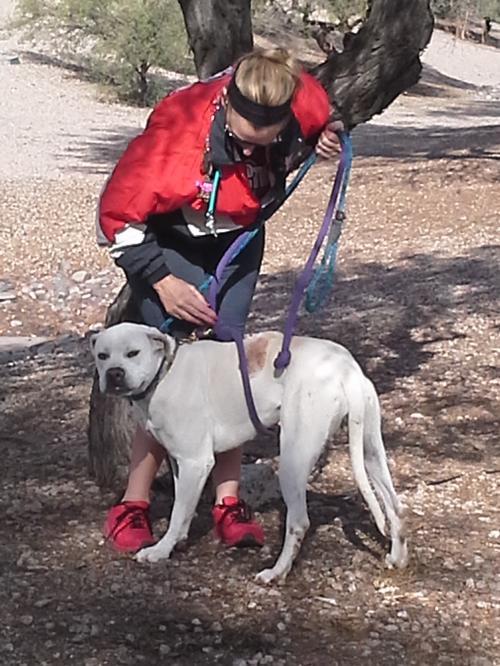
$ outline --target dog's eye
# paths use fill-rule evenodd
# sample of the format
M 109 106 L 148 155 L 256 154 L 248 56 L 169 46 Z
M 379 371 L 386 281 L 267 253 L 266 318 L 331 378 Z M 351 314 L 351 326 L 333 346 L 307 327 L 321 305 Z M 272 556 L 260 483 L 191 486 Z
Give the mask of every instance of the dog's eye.
M 103 360 L 107 360 L 109 358 L 109 354 L 102 352 L 97 354 L 98 358 L 98 359 Z
M 140 350 L 132 350 L 127 353 L 127 357 L 130 358 L 132 358 L 136 356 L 140 353 Z

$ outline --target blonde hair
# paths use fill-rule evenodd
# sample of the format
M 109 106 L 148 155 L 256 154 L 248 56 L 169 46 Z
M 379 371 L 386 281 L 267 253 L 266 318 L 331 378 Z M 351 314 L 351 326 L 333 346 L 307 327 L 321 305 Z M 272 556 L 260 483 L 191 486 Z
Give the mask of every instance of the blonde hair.
M 290 100 L 293 96 L 300 82 L 301 66 L 288 50 L 281 48 L 257 49 L 241 58 L 236 64 L 235 81 L 238 88 L 245 97 L 257 103 L 268 106 L 278 106 Z

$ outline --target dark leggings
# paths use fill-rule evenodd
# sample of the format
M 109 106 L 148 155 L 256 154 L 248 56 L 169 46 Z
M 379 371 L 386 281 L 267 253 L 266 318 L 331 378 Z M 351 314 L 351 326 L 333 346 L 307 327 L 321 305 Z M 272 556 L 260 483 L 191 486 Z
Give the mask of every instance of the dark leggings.
M 215 237 L 211 236 L 192 237 L 184 225 L 166 223 L 157 238 L 163 252 L 166 264 L 173 275 L 197 287 L 201 286 L 208 276 L 213 274 L 222 256 L 241 231 L 224 232 Z M 243 334 L 262 261 L 264 246 L 264 230 L 263 227 L 226 269 L 222 277 L 217 303 L 219 321 Z M 155 290 L 143 279 L 135 275 L 128 275 L 127 278 L 133 293 L 133 297 L 140 311 L 145 324 L 160 328 L 170 315 L 166 312 Z M 177 337 L 184 337 L 190 334 L 195 327 L 188 323 L 175 319 L 167 332 Z

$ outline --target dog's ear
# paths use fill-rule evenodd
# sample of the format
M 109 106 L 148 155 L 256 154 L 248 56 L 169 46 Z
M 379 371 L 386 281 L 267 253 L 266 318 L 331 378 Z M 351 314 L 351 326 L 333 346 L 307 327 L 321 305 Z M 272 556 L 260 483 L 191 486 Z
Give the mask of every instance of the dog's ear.
M 91 335 L 89 340 L 90 342 L 90 346 L 92 354 L 94 354 L 95 347 L 99 333 L 95 333 Z
M 161 348 L 166 357 L 170 356 L 172 343 L 172 339 L 168 335 L 153 327 L 148 327 L 147 335 L 151 341 L 155 348 Z

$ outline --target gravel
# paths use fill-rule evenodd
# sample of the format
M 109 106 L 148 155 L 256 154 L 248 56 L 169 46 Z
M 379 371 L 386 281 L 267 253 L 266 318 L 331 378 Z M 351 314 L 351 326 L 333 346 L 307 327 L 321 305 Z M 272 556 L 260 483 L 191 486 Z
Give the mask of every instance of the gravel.
M 104 547 L 100 530 L 104 513 L 115 493 L 99 491 L 87 474 L 86 437 L 88 401 L 93 371 L 84 334 L 101 324 L 105 308 L 122 278 L 92 240 L 95 201 L 119 146 L 143 124 L 147 112 L 101 101 L 97 90 L 64 69 L 27 60 L 15 38 L 0 33 L 0 76 L 10 93 L 0 99 L 0 266 L 0 334 L 9 337 L 0 353 L 0 456 L 2 460 L 0 570 L 0 663 L 10 666 L 77 663 L 92 666 L 141 663 L 308 666 L 463 664 L 467 666 L 493 666 L 500 663 L 498 549 L 500 383 L 498 376 L 498 237 L 500 130 L 498 122 L 498 53 L 489 47 L 456 44 L 448 35 L 436 34 L 423 58 L 429 67 L 420 86 L 354 135 L 357 155 L 349 195 L 349 214 L 342 240 L 333 303 L 317 315 L 301 319 L 299 331 L 338 340 L 352 350 L 380 391 L 386 441 L 396 485 L 407 503 L 412 562 L 405 572 L 388 572 L 380 564 L 388 545 L 378 540 L 370 518 L 354 491 L 344 434 L 336 440 L 322 470 L 311 479 L 308 502 L 313 526 L 285 588 L 263 588 L 252 581 L 255 573 L 272 562 L 281 544 L 282 506 L 273 493 L 252 498 L 266 529 L 267 545 L 260 551 L 224 551 L 212 542 L 208 492 L 200 505 L 187 548 L 164 566 L 141 567 L 128 558 L 118 558 Z M 268 250 L 250 327 L 281 327 L 293 279 L 312 243 L 328 197 L 333 167 L 321 164 L 268 228 Z M 258 441 L 247 448 L 246 462 L 262 461 L 267 490 L 275 487 L 276 446 Z M 157 494 L 154 505 L 155 532 L 164 532 L 172 495 Z M 9 65 L 9 56 L 18 54 L 21 65 Z M 27 342 L 13 347 L 12 336 Z

